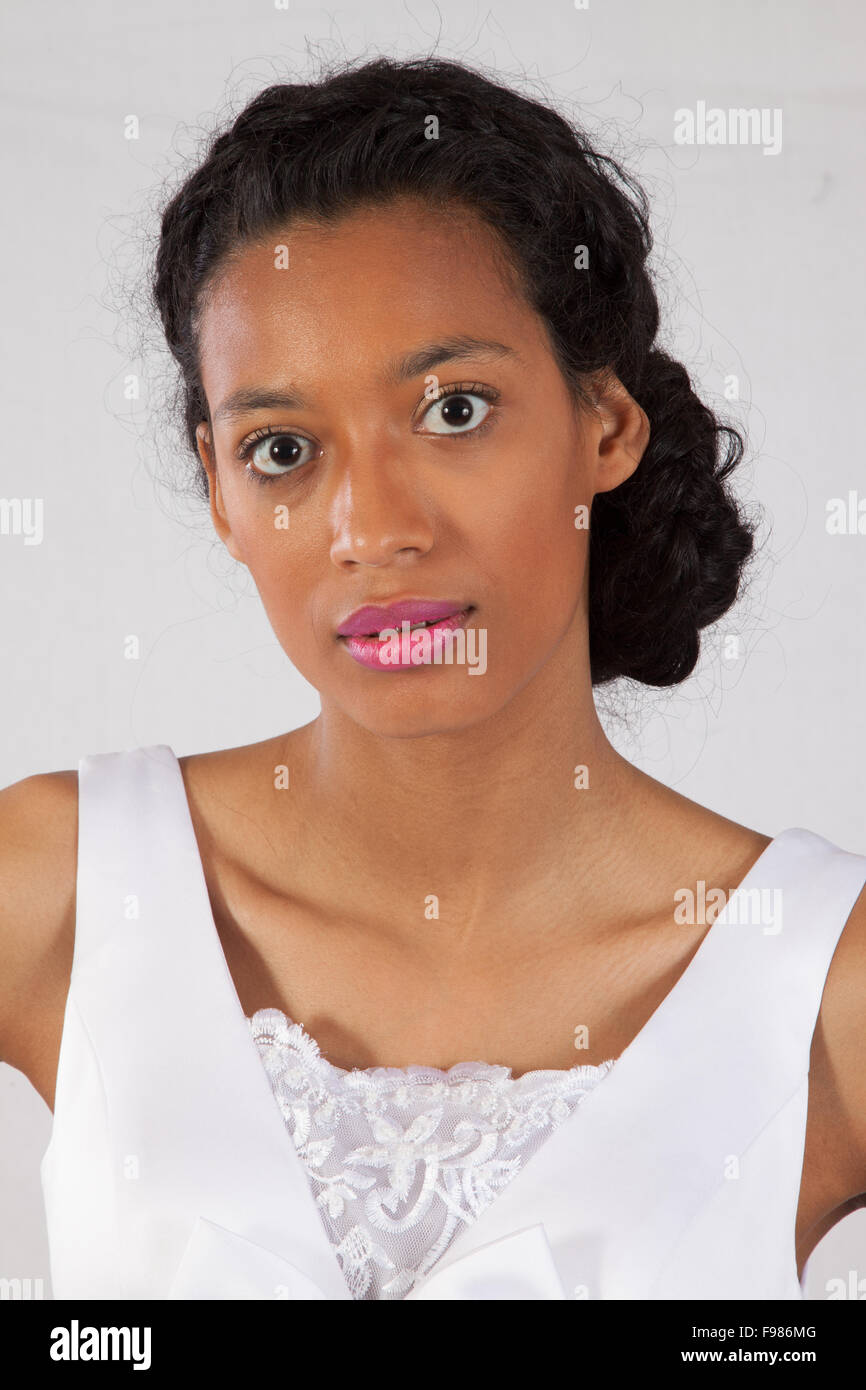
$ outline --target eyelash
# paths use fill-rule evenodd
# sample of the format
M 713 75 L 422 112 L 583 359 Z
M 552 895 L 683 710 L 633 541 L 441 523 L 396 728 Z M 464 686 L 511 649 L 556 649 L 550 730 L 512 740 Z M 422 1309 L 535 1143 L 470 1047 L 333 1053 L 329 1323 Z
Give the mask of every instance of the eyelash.
M 500 392 L 481 383 L 451 383 L 439 389 L 427 402 L 424 414 L 434 405 L 452 395 L 474 394 L 481 397 L 493 405 L 500 399 Z M 269 425 L 257 429 L 238 446 L 235 456 L 240 460 L 246 462 L 262 440 L 283 435 L 304 440 L 308 437 L 283 428 L 275 428 Z M 256 483 L 269 484 L 300 470 L 306 465 L 297 465 L 283 473 L 266 474 L 248 464 L 245 470 L 249 478 Z M 445 433 L 434 437 L 445 439 L 477 438 L 493 424 L 496 412 L 491 410 L 482 422 L 472 430 L 459 432 L 452 435 Z

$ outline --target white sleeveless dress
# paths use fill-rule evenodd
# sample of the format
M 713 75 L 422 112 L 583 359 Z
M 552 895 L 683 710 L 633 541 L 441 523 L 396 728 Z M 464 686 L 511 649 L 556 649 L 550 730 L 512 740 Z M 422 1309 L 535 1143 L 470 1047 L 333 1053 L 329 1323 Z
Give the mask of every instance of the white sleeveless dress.
M 801 828 L 787 829 L 772 841 L 714 921 L 681 978 L 617 1060 L 512 1078 L 506 1068 L 474 1061 L 443 1072 L 423 1067 L 345 1071 L 328 1064 L 302 1026 L 273 1008 L 245 1018 L 214 925 L 179 764 L 170 747 L 154 746 L 80 760 L 79 846 L 74 957 L 60 1051 L 53 1127 L 41 1167 L 55 1299 L 801 1299 L 794 1240 L 806 1125 L 810 1045 L 834 948 L 866 878 L 866 861 Z

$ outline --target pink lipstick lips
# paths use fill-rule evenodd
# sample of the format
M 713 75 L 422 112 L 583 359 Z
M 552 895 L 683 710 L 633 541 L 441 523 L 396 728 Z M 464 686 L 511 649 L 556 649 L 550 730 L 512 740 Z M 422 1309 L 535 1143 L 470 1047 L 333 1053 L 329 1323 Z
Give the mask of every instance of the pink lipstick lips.
M 379 637 L 382 632 L 402 634 L 406 623 L 408 632 L 427 630 L 432 642 L 444 642 L 446 633 L 464 625 L 473 609 L 473 605 L 463 606 L 457 601 L 441 601 L 426 599 L 409 599 L 384 606 L 366 606 L 354 612 L 336 631 L 352 657 L 361 664 L 374 669 L 388 671 L 414 669 L 420 663 L 394 656 L 395 642 Z

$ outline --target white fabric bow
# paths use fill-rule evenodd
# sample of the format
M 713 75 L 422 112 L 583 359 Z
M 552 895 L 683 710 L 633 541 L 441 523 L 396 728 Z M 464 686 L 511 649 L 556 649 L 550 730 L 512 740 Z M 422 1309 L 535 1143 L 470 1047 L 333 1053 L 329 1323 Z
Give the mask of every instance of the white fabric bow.
M 320 1286 L 284 1257 L 199 1215 L 168 1295 L 172 1299 L 253 1299 L 322 1300 L 330 1297 Z M 405 1300 L 561 1300 L 566 1297 L 543 1225 L 537 1224 L 480 1246 L 430 1274 L 413 1288 Z

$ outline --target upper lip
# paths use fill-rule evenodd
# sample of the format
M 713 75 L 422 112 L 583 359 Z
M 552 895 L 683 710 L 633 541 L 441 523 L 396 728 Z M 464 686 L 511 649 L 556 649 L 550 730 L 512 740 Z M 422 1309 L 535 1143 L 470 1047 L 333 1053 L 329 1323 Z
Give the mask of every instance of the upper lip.
M 375 634 L 387 628 L 399 629 L 403 621 L 411 623 L 430 622 L 448 618 L 464 611 L 471 605 L 456 601 L 421 598 L 406 598 L 383 606 L 373 605 L 364 606 L 354 611 L 337 629 L 338 635 L 359 637 Z

